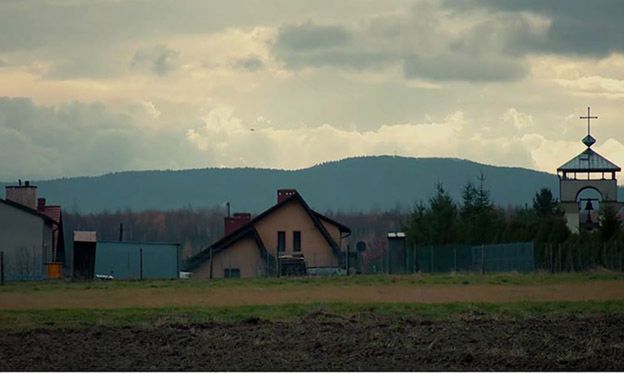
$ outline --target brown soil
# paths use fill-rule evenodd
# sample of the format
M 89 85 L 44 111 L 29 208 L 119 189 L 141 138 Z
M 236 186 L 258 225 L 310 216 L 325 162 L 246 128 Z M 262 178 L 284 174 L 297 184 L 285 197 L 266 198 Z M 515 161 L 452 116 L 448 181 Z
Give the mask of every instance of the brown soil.
M 412 285 L 370 285 L 290 287 L 281 288 L 271 287 L 215 288 L 132 288 L 66 290 L 62 292 L 8 292 L 0 295 L 0 309 L 98 308 L 147 307 L 196 306 L 229 306 L 267 304 L 334 302 L 368 303 L 373 302 L 445 303 L 452 302 L 499 302 L 522 301 L 576 301 L 599 300 L 624 300 L 624 281 L 592 281 L 587 283 L 546 285 Z
M 286 322 L 272 322 L 255 319 L 233 324 L 215 323 L 180 326 L 158 325 L 147 327 L 95 327 L 88 329 L 50 330 L 4 333 L 0 335 L 0 370 L 68 370 L 206 370 L 210 371 L 235 370 L 467 370 L 624 370 L 624 316 L 595 315 L 581 317 L 555 316 L 520 320 L 486 318 L 476 315 L 467 315 L 448 321 L 381 317 L 365 314 L 348 318 L 316 312 L 298 321 Z

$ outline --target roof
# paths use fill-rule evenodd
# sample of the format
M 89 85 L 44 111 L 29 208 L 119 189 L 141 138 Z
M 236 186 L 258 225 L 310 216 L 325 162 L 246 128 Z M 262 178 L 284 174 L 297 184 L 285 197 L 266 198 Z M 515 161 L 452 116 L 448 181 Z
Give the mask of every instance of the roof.
M 340 247 L 330 235 L 320 220 L 322 219 L 337 226 L 341 232 L 348 233 L 352 233 L 349 228 L 335 221 L 312 210 L 299 193 L 295 192 L 294 194 L 278 203 L 252 219 L 247 223 L 222 238 L 201 252 L 190 258 L 187 263 L 186 270 L 192 270 L 199 266 L 203 261 L 209 258 L 210 250 L 214 254 L 225 249 L 242 238 L 253 238 L 257 243 L 260 250 L 263 255 L 269 255 L 255 227 L 256 223 L 268 216 L 274 211 L 287 204 L 294 201 L 299 202 L 304 208 L 317 228 L 336 254 L 340 253 Z
M 23 205 L 16 202 L 10 201 L 11 200 L 0 199 L 0 203 L 16 208 L 32 215 L 42 218 L 46 223 L 51 224 L 56 224 L 56 221 L 55 221 L 50 217 L 35 210 Z
M 52 219 L 57 223 L 61 223 L 61 206 L 55 205 L 45 205 L 45 210 L 41 211 L 40 212 L 48 216 Z
M 616 165 L 594 151 L 590 148 L 587 149 L 558 168 L 557 171 L 574 172 L 618 172 L 622 169 Z
M 180 243 L 172 242 L 160 242 L 138 241 L 126 241 L 106 240 L 96 240 L 97 244 L 110 244 L 131 245 L 138 246 L 142 245 L 149 246 L 155 246 L 159 245 L 164 246 L 180 246 Z

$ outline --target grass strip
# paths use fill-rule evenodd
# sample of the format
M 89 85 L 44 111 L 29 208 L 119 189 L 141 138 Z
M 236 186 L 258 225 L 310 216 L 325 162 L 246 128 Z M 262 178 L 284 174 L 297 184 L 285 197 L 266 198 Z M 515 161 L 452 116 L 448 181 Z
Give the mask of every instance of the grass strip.
M 195 279 L 185 280 L 107 281 L 78 282 L 60 281 L 25 282 L 16 282 L 0 287 L 0 294 L 7 292 L 25 292 L 114 289 L 131 288 L 145 289 L 156 288 L 235 288 L 247 287 L 260 288 L 284 288 L 318 286 L 343 286 L 412 285 L 457 285 L 480 284 L 505 285 L 547 285 L 581 283 L 592 281 L 624 280 L 624 273 L 606 272 L 562 273 L 552 274 L 545 272 L 523 274 L 519 273 L 487 274 L 470 274 L 458 273 L 448 274 L 368 275 L 330 277 L 272 278 L 232 279 L 215 279 L 211 280 Z
M 401 319 L 410 318 L 420 318 L 436 320 L 448 320 L 463 317 L 501 317 L 521 319 L 549 316 L 574 315 L 578 317 L 594 314 L 624 314 L 624 301 L 586 302 L 522 302 L 500 303 L 458 303 L 436 304 L 392 303 L 373 303 L 369 304 L 335 303 L 239 306 L 235 307 L 217 307 L 129 308 L 92 310 L 82 309 L 23 310 L 12 310 L 0 311 L 0 330 L 9 331 L 24 331 L 41 328 L 63 329 L 68 328 L 87 328 L 97 326 L 125 326 L 154 327 L 170 325 L 178 326 L 212 322 L 239 322 L 247 320 L 295 321 L 313 314 L 347 317 L 367 316 L 386 317 Z

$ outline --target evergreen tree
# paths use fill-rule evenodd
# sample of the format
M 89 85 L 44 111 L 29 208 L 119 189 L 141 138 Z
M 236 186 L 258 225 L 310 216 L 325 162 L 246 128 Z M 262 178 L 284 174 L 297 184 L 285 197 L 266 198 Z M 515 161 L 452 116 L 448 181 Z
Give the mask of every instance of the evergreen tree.
M 533 199 L 533 208 L 538 216 L 547 216 L 554 215 L 558 206 L 558 202 L 553 196 L 551 191 L 547 188 L 542 188 L 535 196 Z
M 619 218 L 615 209 L 611 204 L 601 203 L 600 206 L 599 217 L 600 225 L 598 231 L 602 242 L 608 242 L 622 231 L 622 224 Z
M 436 184 L 436 194 L 430 200 L 430 209 L 427 218 L 430 228 L 430 243 L 437 244 L 446 244 L 456 242 L 457 238 L 456 236 L 457 214 L 458 214 L 456 205 L 443 187 L 441 183 Z

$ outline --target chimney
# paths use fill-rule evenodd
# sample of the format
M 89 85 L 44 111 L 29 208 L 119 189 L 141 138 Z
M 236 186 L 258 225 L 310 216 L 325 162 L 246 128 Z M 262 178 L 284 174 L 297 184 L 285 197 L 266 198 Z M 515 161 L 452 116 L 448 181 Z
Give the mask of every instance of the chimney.
M 277 192 L 277 203 L 280 203 L 289 198 L 297 193 L 296 189 L 279 189 Z
M 25 181 L 24 184 L 19 183 L 18 186 L 5 186 L 5 199 L 22 205 L 30 208 L 34 210 L 37 209 L 37 201 L 36 196 L 37 186 L 31 185 L 29 181 Z
M 42 212 L 44 212 L 46 207 L 46 199 L 44 198 L 37 198 L 37 211 Z
M 251 213 L 234 213 L 233 216 L 224 218 L 225 225 L 224 228 L 224 235 L 226 236 L 248 223 L 251 219 Z

